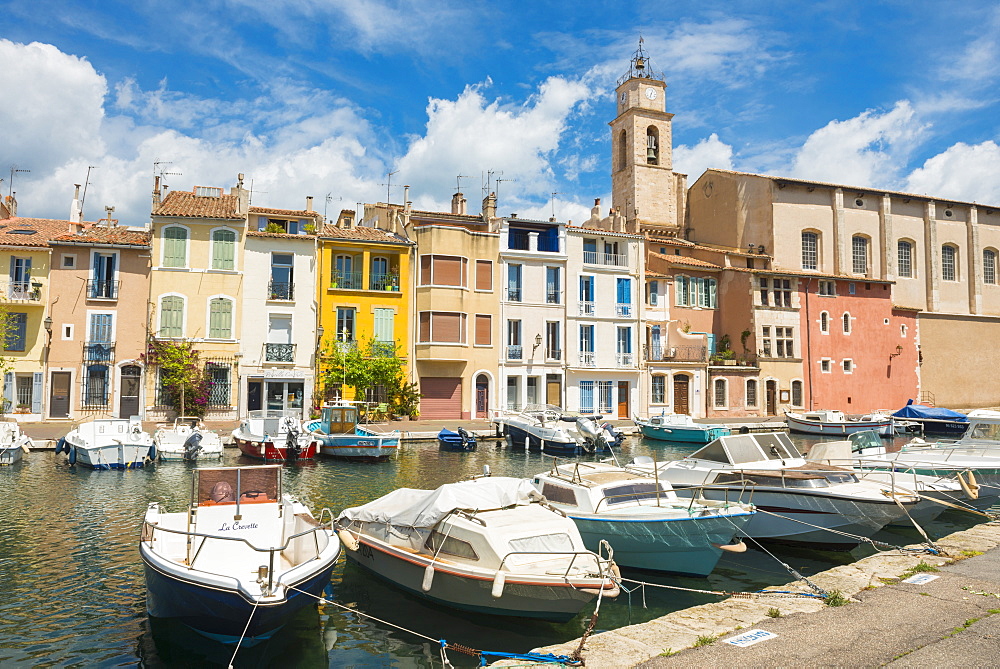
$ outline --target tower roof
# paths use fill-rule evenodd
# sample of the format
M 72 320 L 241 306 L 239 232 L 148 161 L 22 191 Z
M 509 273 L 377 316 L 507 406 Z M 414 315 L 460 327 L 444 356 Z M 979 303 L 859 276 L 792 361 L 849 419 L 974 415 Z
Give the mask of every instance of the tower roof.
M 621 77 L 617 80 L 617 85 L 620 85 L 626 81 L 633 78 L 640 78 L 664 81 L 663 73 L 658 73 L 652 69 L 648 56 L 644 49 L 643 44 L 644 40 L 640 36 L 638 47 L 634 53 L 630 61 L 629 70 Z

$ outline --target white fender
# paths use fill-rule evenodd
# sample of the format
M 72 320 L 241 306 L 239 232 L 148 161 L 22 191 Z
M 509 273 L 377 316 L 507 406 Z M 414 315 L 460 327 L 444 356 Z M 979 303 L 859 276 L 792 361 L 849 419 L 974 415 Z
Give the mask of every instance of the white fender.
M 425 570 L 421 587 L 424 592 L 430 592 L 433 582 L 434 574 L 434 568 L 433 564 L 428 564 Z
M 346 530 L 342 529 L 337 530 L 337 534 L 343 546 L 344 546 L 349 550 L 353 552 L 358 550 L 360 545 L 358 539 L 352 534 Z
M 491 594 L 493 598 L 497 599 L 501 597 L 503 593 L 505 585 L 505 572 L 497 571 L 494 578 L 491 591 Z

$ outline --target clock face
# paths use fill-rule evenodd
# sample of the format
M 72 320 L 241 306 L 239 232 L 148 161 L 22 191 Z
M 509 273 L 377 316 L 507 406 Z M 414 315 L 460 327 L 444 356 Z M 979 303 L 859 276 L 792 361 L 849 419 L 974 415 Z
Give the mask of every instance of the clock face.
M 645 91 L 645 96 L 650 100 L 655 100 L 657 96 L 657 90 L 651 87 L 647 87 Z

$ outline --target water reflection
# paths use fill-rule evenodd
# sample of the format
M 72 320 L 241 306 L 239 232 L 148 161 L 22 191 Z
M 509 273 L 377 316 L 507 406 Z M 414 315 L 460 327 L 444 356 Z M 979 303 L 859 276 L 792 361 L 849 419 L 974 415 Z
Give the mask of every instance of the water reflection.
M 67 465 L 65 457 L 36 451 L 16 465 L 0 468 L 0 488 L 5 492 L 0 509 L 0 580 L 7 590 L 0 604 L 0 665 L 110 665 L 139 663 L 155 667 L 227 665 L 233 648 L 210 642 L 170 621 L 149 620 L 145 610 L 145 588 L 137 540 L 143 514 L 149 501 L 160 501 L 169 512 L 185 507 L 189 498 L 191 463 L 173 462 L 141 470 L 96 472 Z M 551 456 L 504 448 L 502 442 L 484 441 L 474 453 L 439 452 L 435 442 L 405 445 L 395 460 L 375 465 L 324 460 L 286 468 L 286 486 L 315 512 L 326 506 L 334 512 L 372 500 L 399 487 L 428 488 L 476 475 L 488 464 L 494 475 L 528 476 L 552 466 Z M 333 605 L 304 608 L 283 631 L 266 643 L 239 652 L 234 667 L 441 666 L 437 644 Z M 589 620 L 590 609 L 566 624 L 496 618 L 453 611 L 404 593 L 350 563 L 335 569 L 331 585 L 334 601 L 430 637 L 488 650 L 517 652 L 578 637 Z M 707 580 L 624 570 L 626 577 L 653 583 L 713 590 L 746 591 L 793 580 L 786 570 L 764 551 L 752 547 L 744 554 L 726 554 Z M 599 630 L 646 621 L 676 609 L 718 600 L 714 595 L 648 588 L 602 603 Z M 841 552 L 768 547 L 784 562 L 807 576 L 872 552 L 870 547 Z M 697 446 L 628 439 L 618 455 L 624 462 L 639 454 L 665 460 L 688 456 Z M 927 530 L 934 538 L 976 522 L 974 517 L 949 512 Z M 915 529 L 896 528 L 877 537 L 894 545 L 921 541 Z M 451 652 L 448 658 L 457 666 L 476 666 L 476 659 Z M 223 464 L 255 464 L 229 448 Z M 816 440 L 793 436 L 801 448 Z

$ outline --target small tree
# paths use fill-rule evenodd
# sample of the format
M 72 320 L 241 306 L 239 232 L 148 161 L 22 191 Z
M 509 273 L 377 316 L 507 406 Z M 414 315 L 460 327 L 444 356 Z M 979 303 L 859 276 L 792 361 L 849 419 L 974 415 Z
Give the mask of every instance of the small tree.
M 0 346 L 2 346 L 2 350 L 6 350 L 7 341 L 12 329 L 12 324 L 6 307 L 0 305 Z M 0 380 L 9 372 L 14 370 L 14 366 L 12 361 L 7 355 L 0 355 Z M 6 413 L 11 408 L 6 398 L 0 398 L 0 414 Z
M 199 362 L 199 355 L 191 342 L 162 341 L 153 339 L 149 343 L 143 358 L 146 365 L 159 368 L 159 378 L 163 393 L 162 402 L 170 407 L 179 415 L 189 415 L 203 417 L 207 410 L 212 383 Z
M 399 346 L 394 343 L 377 341 L 372 338 L 361 339 L 355 346 L 352 342 L 338 341 L 328 342 L 324 350 L 322 370 L 320 374 L 324 388 L 337 383 L 354 389 L 354 399 L 365 398 L 369 389 L 379 386 L 385 387 L 390 403 L 394 401 L 395 394 L 405 385 L 404 371 L 406 363 L 399 355 Z

